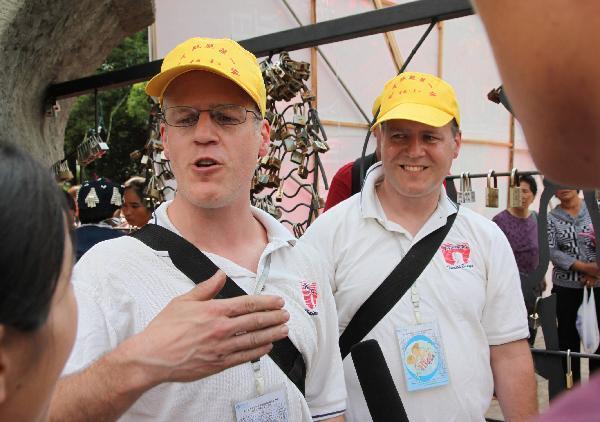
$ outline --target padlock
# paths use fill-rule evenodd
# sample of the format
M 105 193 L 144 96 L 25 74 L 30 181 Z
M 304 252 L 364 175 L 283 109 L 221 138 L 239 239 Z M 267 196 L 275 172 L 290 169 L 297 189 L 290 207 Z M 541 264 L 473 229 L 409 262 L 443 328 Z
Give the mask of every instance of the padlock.
M 522 207 L 522 198 L 521 189 L 519 185 L 518 176 L 518 170 L 514 167 L 511 172 L 509 188 L 509 202 L 508 207 L 511 208 L 518 207 Z
M 465 189 L 463 192 L 463 197 L 464 203 L 474 203 L 475 201 L 475 193 L 472 189 L 471 181 L 469 172 L 465 172 Z
M 258 163 L 259 167 L 267 169 L 270 167 L 268 165 L 269 157 L 268 155 L 264 155 L 266 156 L 262 156 L 258 161 Z
M 304 161 L 306 154 L 303 153 L 297 149 L 293 151 L 290 158 L 290 161 L 296 164 L 301 165 Z
M 497 208 L 499 205 L 499 190 L 497 186 L 497 178 L 495 174 L 494 170 L 490 170 L 487 175 L 486 198 L 486 207 L 490 207 Z M 493 187 L 492 184 L 492 176 L 493 178 Z
M 296 144 L 295 140 L 292 136 L 288 136 L 288 137 L 284 139 L 283 143 L 285 151 L 288 152 L 292 152 L 296 150 Z
M 298 167 L 297 173 L 299 177 L 303 179 L 307 179 L 308 175 L 308 169 L 304 164 L 300 164 Z
M 264 187 L 268 187 L 269 179 L 269 175 L 265 173 L 260 173 L 258 176 L 258 185 L 264 188 Z
M 307 122 L 307 119 L 302 110 L 298 105 L 294 105 L 293 110 L 294 113 L 293 118 L 293 123 L 296 125 L 305 126 Z
M 278 187 L 280 183 L 280 179 L 277 172 L 275 171 L 271 171 L 268 175 L 268 179 L 266 184 L 264 185 L 268 188 L 276 188 Z
M 281 160 L 278 158 L 274 156 L 272 156 L 268 158 L 267 163 L 267 168 L 274 170 L 280 170 L 281 166 Z
M 537 296 L 532 312 L 529 316 L 530 323 L 531 329 L 535 331 L 536 330 L 538 329 L 540 324 L 539 319 L 538 309 L 539 301 L 541 300 L 541 296 Z
M 324 142 L 318 139 L 317 139 L 312 138 L 312 143 L 313 149 L 319 153 L 324 153 L 328 151 L 329 150 L 329 146 Z
M 282 202 L 283 198 L 283 183 L 280 183 L 275 195 L 275 201 L 278 202 Z
M 567 363 L 566 384 L 566 388 L 570 390 L 573 386 L 573 377 L 571 365 L 571 351 L 569 348 L 567 351 Z

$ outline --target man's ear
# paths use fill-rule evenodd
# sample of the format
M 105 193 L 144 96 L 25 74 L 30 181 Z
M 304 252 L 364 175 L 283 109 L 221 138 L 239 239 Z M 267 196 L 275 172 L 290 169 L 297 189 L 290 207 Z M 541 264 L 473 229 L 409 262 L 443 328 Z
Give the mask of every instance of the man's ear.
M 271 128 L 269 122 L 264 118 L 261 123 L 259 134 L 260 138 L 259 155 L 261 158 L 267 154 L 270 142 L 270 136 Z
M 5 342 L 6 331 L 4 326 L 0 324 L 0 406 L 5 402 L 6 398 L 6 388 L 7 380 L 6 382 L 7 374 L 8 360 L 6 352 L 6 340 Z
M 165 156 L 169 161 L 170 159 L 169 155 L 169 150 L 167 132 L 166 126 L 163 122 L 160 125 L 160 134 L 163 147 Z
M 459 130 L 458 129 L 456 133 L 454 136 L 455 147 L 454 152 L 453 159 L 455 159 L 458 157 L 459 153 L 462 143 L 462 132 Z

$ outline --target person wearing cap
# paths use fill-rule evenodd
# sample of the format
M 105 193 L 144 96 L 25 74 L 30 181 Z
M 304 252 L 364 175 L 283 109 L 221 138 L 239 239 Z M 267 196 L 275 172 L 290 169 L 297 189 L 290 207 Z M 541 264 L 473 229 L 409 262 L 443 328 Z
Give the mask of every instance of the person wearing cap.
M 76 260 L 79 260 L 83 254 L 96 244 L 102 241 L 112 239 L 123 236 L 123 233 L 115 229 L 111 216 L 122 204 L 122 196 L 121 187 L 108 180 L 103 178 L 98 179 L 84 182 L 77 194 L 77 204 L 79 211 L 79 217 L 81 224 L 75 231 L 76 243 Z
M 342 363 L 337 342 L 337 317 L 326 266 L 313 248 L 299 242 L 274 218 L 250 205 L 249 192 L 257 158 L 267 152 L 271 129 L 265 117 L 266 89 L 255 56 L 230 39 L 191 38 L 176 47 L 165 56 L 160 73 L 147 84 L 146 93 L 159 98 L 162 105 L 161 137 L 177 183 L 176 197 L 157 208 L 152 222 L 182 236 L 231 278 L 248 295 L 230 299 L 211 299 L 223 286 L 223 274 L 206 281 L 189 279 L 173 265 L 168 253 L 156 251 L 135 238 L 127 236 L 95 246 L 81 259 L 74 271 L 73 283 L 81 311 L 76 343 L 51 408 L 54 420 L 110 420 L 215 421 L 261 420 L 285 421 L 343 420 L 346 395 Z M 306 376 L 294 384 L 268 354 L 272 342 L 286 337 L 295 345 Z
M 483 421 L 495 390 L 506 420 L 525 420 L 537 411 L 536 388 L 532 360 L 527 342 L 528 326 L 516 262 L 507 239 L 494 223 L 470 210 L 451 202 L 442 187 L 442 183 L 461 147 L 460 114 L 454 90 L 448 83 L 432 75 L 407 71 L 387 82 L 382 95 L 381 113 L 375 124 L 381 131 L 381 163 L 370 168 L 360 195 L 356 195 L 320 216 L 308 229 L 301 239 L 319 249 L 334 274 L 332 287 L 338 311 L 342 350 L 344 334 L 357 312 L 413 247 L 438 229 L 450 227 L 444 239 L 433 244 L 433 256 L 407 293 L 374 323 L 366 326 L 363 340 L 375 339 L 379 344 L 410 421 Z M 371 419 L 352 358 L 348 355 L 343 358 L 348 396 L 347 420 L 365 422 Z M 401 283 L 402 279 L 390 278 L 391 283 Z M 372 306 L 368 312 L 384 312 Z
M 331 180 L 324 209 L 326 211 L 360 191 L 362 187 L 360 177 L 360 167 L 363 160 L 360 156 L 359 158 L 346 164 L 339 169 Z M 376 148 L 374 152 L 364 157 L 364 168 L 365 174 L 370 167 L 381 161 L 380 146 L 380 131 L 378 126 L 371 128 L 372 134 L 376 140 Z M 456 199 L 456 190 L 452 181 L 449 183 L 444 179 L 444 185 L 450 198 Z M 375 100 L 372 107 L 372 115 L 374 116 L 378 113 L 381 103 L 381 98 L 379 95 Z

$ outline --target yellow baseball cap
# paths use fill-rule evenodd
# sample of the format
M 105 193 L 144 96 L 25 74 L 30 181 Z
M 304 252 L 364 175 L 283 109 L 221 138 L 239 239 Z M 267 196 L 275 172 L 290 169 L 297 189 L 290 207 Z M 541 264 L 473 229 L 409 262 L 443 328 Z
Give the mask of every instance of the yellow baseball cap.
M 453 119 L 460 125 L 460 111 L 454 90 L 451 85 L 441 79 L 429 74 L 414 72 L 404 72 L 387 82 L 381 95 L 381 111 L 373 128 L 385 121 L 399 119 L 415 121 L 434 127 L 440 127 L 445 125 Z
M 158 97 L 161 103 L 166 89 L 173 80 L 184 73 L 195 70 L 202 70 L 211 72 L 228 79 L 240 86 L 254 101 L 258 106 L 263 117 L 266 110 L 266 91 L 264 81 L 256 57 L 231 39 L 191 38 L 178 45 L 165 56 L 161 68 L 161 72 L 150 80 L 146 87 L 146 93 L 151 96 Z
M 372 106 L 372 116 L 374 117 L 381 105 L 381 98 L 382 94 L 380 94 L 374 101 L 373 105 Z

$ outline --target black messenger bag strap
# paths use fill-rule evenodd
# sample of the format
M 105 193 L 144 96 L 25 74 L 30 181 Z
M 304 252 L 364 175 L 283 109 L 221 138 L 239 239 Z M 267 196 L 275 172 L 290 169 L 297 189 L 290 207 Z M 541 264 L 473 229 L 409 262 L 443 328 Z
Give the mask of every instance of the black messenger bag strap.
M 429 234 L 412 247 L 405 256 L 382 283 L 360 307 L 340 337 L 339 343 L 343 360 L 350 352 L 352 347 L 360 342 L 393 307 L 400 300 L 421 274 L 433 257 L 448 233 L 453 224 L 458 213 L 458 211 L 447 218 L 446 224 Z
M 351 196 L 361 191 L 362 185 L 362 181 L 360 180 L 360 176 L 361 158 L 359 158 L 354 161 L 351 171 Z M 378 161 L 375 153 L 373 153 L 365 156 L 365 172 L 374 164 Z
M 213 276 L 219 268 L 212 261 L 192 244 L 182 237 L 167 229 L 154 224 L 147 224 L 143 228 L 130 235 L 156 251 L 168 251 L 170 259 L 176 267 L 180 271 L 196 284 Z M 287 337 L 273 343 L 273 348 L 269 354 L 271 358 L 304 395 L 305 387 L 306 367 L 302 355 L 288 337 Z M 215 298 L 231 298 L 247 294 L 231 278 L 227 277 L 223 289 L 217 294 Z

